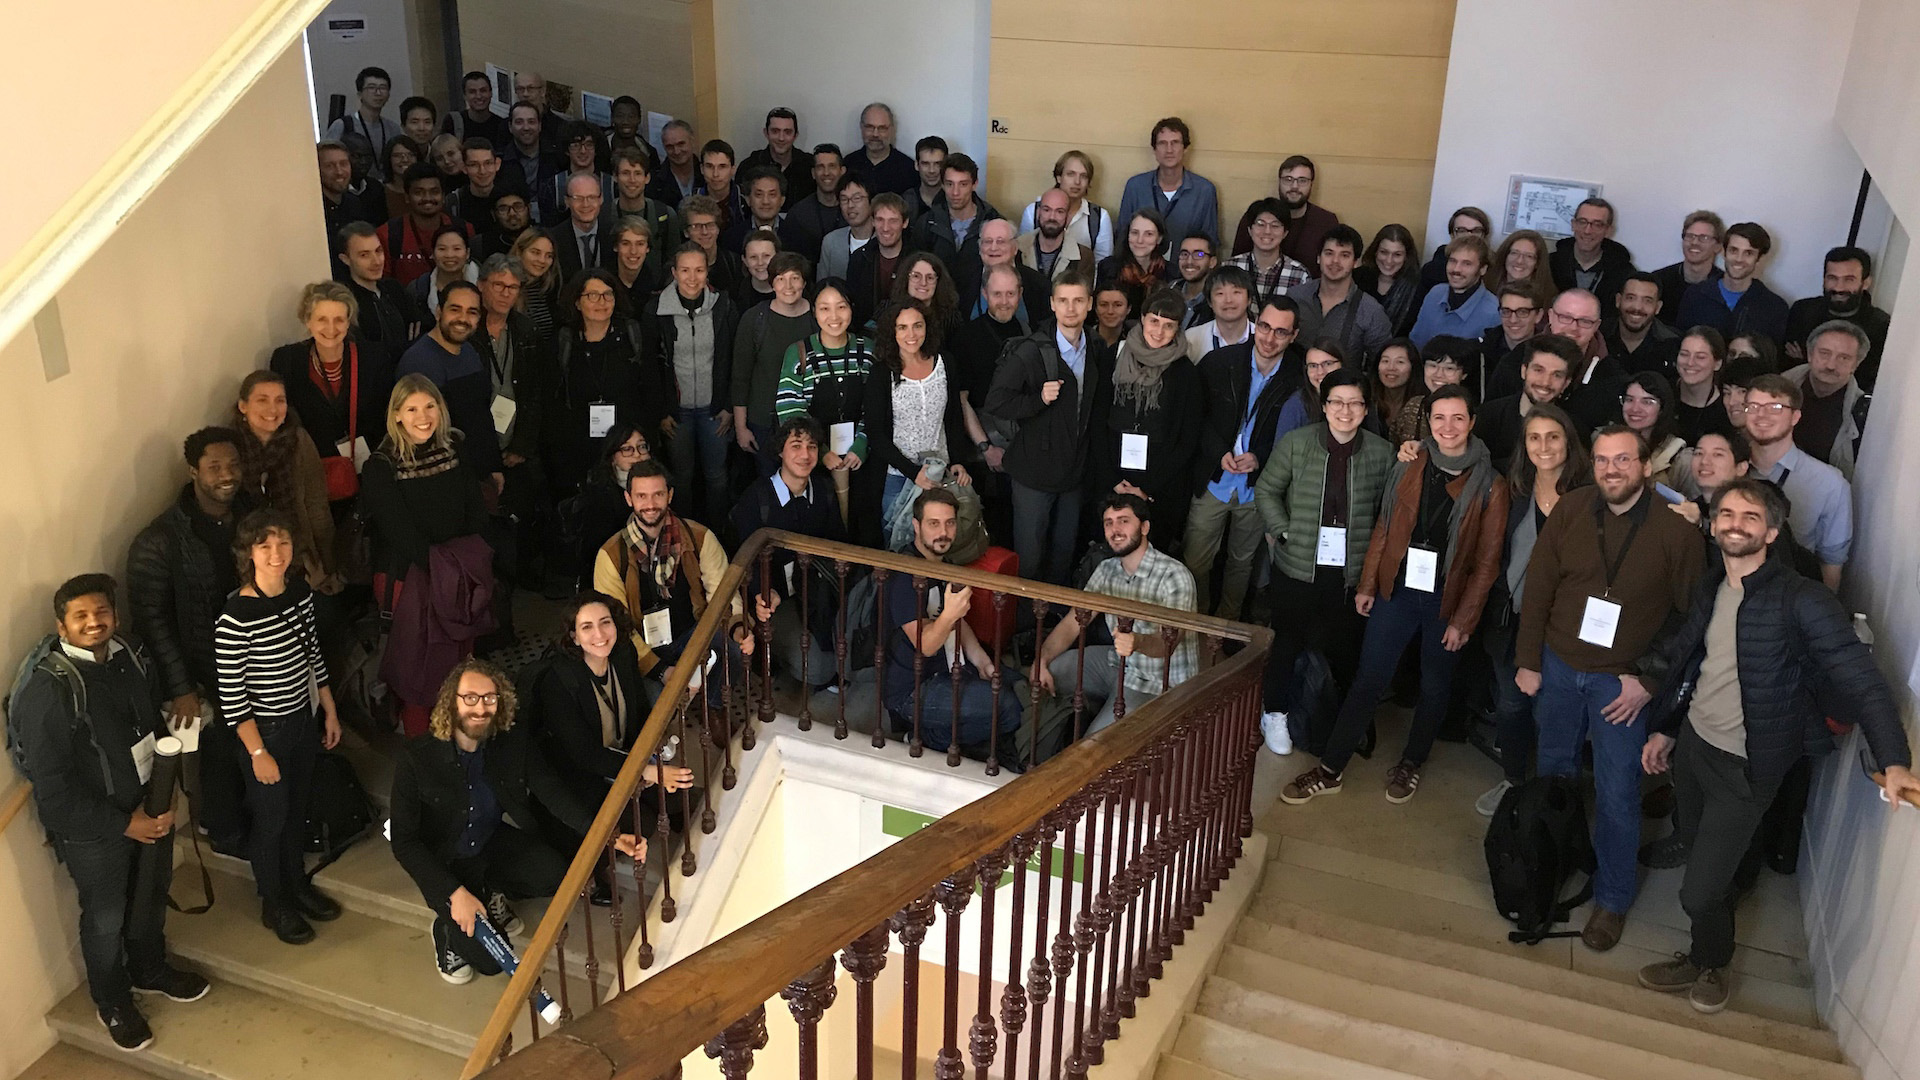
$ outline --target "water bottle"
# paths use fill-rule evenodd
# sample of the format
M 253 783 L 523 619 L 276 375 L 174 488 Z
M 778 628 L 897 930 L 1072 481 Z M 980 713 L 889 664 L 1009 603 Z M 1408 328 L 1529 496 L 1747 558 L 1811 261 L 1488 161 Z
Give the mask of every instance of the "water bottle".
M 495 929 L 484 914 L 475 918 L 474 937 L 509 978 L 517 971 L 519 960 L 510 945 Z M 540 1018 L 550 1025 L 557 1025 L 562 1019 L 562 1009 L 543 988 L 535 987 L 533 1002 Z

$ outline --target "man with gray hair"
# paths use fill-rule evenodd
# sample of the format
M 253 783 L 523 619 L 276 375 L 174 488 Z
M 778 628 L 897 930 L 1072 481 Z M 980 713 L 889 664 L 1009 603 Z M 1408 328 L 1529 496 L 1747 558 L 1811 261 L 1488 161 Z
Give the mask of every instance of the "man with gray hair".
M 903 196 L 919 187 L 919 178 L 914 160 L 895 148 L 896 126 L 895 115 L 890 106 L 882 102 L 873 102 L 863 109 L 860 119 L 860 128 L 863 151 L 850 156 L 846 162 L 849 175 L 860 177 L 867 185 L 870 195 L 888 192 Z
M 551 361 L 531 316 L 516 308 L 527 274 L 520 261 L 502 253 L 484 259 L 479 271 L 482 317 L 469 340 L 483 360 L 491 383 L 490 413 L 501 451 L 502 484 L 500 511 L 517 522 L 517 550 L 522 563 L 540 549 L 539 510 L 546 502 L 538 455 L 542 408 Z M 540 583 L 522 574 L 522 580 L 535 586 Z
M 1851 320 L 1835 318 L 1818 325 L 1807 337 L 1803 345 L 1807 362 L 1782 373 L 1787 380 L 1801 388 L 1800 418 L 1793 430 L 1793 443 L 1813 458 L 1834 466 L 1851 482 L 1872 396 L 1859 383 L 1856 372 L 1873 345 L 1867 331 Z
M 1043 325 L 1051 320 L 1047 301 L 1049 279 L 1033 268 L 1017 263 L 1013 221 L 997 217 L 982 224 L 978 231 L 978 262 L 959 259 L 955 276 L 963 320 L 986 314 L 989 306 L 985 280 L 988 273 L 1003 267 L 1011 268 L 1019 279 L 1021 299 L 1017 309 L 1017 317 L 1031 325 Z

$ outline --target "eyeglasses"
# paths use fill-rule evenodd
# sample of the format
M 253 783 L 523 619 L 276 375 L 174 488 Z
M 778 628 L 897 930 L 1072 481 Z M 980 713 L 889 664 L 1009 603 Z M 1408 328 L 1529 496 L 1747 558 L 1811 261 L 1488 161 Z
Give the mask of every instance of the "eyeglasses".
M 1280 187 L 1286 188 L 1295 187 L 1311 187 L 1314 181 L 1311 175 L 1303 177 L 1280 177 L 1278 181 Z
M 480 693 L 465 692 L 457 694 L 458 700 L 464 704 L 471 706 L 479 705 L 483 703 L 489 705 L 496 705 L 501 697 L 498 692 Z
M 1348 400 L 1344 399 L 1336 400 L 1331 399 L 1325 402 L 1325 408 L 1330 411 L 1337 410 L 1343 412 L 1350 412 L 1364 409 L 1366 403 L 1362 400 Z
M 1306 364 L 1306 370 L 1310 373 L 1317 372 L 1326 373 L 1337 369 L 1342 366 L 1339 360 L 1328 360 L 1319 362 L 1310 362 Z
M 1503 307 L 1499 309 L 1499 314 L 1502 319 L 1512 318 L 1531 317 L 1538 313 L 1538 307 L 1526 306 L 1528 307 Z
M 1178 260 L 1183 262 L 1196 261 L 1201 261 L 1212 257 L 1212 253 L 1208 251 L 1196 250 L 1183 250 L 1178 253 Z
M 1575 217 L 1572 222 L 1574 228 L 1597 229 L 1605 229 L 1609 223 L 1599 219 Z
M 1620 399 L 1622 405 L 1630 404 L 1641 407 L 1658 407 L 1660 403 L 1658 399 L 1649 396 L 1622 395 Z
M 1749 402 L 1742 407 L 1742 411 L 1748 415 L 1768 414 L 1779 415 L 1791 408 L 1789 404 L 1782 402 L 1758 403 Z
M 616 453 L 628 455 L 639 455 L 648 451 L 648 446 L 643 443 L 627 443 L 620 446 L 616 449 Z
M 1267 324 L 1256 322 L 1253 327 L 1256 334 L 1267 334 L 1283 338 L 1293 337 L 1297 331 L 1293 328 L 1278 328 Z
M 1450 229 L 1450 235 L 1456 236 L 1469 235 L 1486 236 L 1489 229 L 1476 223 L 1465 226 L 1457 226 Z
M 687 221 L 684 226 L 689 232 L 710 230 L 717 231 L 717 222 L 713 221 Z
M 1683 233 L 1682 238 L 1683 244 L 1689 244 L 1702 245 L 1716 241 L 1717 237 L 1713 234 L 1689 233 Z
M 582 301 L 589 302 L 601 302 L 610 303 L 614 301 L 614 293 L 610 291 L 588 291 L 581 294 Z
M 1596 328 L 1599 324 L 1600 320 L 1594 317 L 1578 318 L 1562 313 L 1553 309 L 1550 314 L 1553 319 L 1560 320 L 1584 330 L 1590 330 Z

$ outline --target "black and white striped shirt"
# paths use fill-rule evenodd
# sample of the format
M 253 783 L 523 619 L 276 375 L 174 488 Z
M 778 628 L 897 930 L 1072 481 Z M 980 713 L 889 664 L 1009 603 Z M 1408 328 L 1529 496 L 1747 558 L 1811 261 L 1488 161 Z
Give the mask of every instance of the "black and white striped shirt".
M 303 581 L 289 580 L 284 591 L 274 598 L 231 593 L 214 628 L 215 661 L 221 713 L 230 726 L 253 720 L 264 729 L 285 720 L 311 717 L 316 706 L 315 689 L 328 684 L 320 647 L 312 591 Z

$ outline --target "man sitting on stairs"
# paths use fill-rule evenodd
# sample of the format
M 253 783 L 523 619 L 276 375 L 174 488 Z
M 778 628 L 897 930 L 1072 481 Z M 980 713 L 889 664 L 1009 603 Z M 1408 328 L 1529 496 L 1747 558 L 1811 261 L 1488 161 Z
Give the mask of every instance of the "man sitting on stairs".
M 398 758 L 391 790 L 391 849 L 437 915 L 431 933 L 436 965 L 442 978 L 455 986 L 471 981 L 475 969 L 492 976 L 502 970 L 474 937 L 477 920 L 484 919 L 503 937 L 521 928 L 509 901 L 552 895 L 560 885 L 572 856 L 549 847 L 537 835 L 532 805 L 536 801 L 581 836 L 589 833 L 594 813 L 567 790 L 542 753 L 533 752 L 524 728 L 515 729 L 517 695 L 505 672 L 485 660 L 469 659 L 455 666 L 440 689 L 427 733 L 410 740 Z M 615 839 L 615 849 L 631 858 L 644 858 L 645 841 L 623 833 Z

